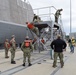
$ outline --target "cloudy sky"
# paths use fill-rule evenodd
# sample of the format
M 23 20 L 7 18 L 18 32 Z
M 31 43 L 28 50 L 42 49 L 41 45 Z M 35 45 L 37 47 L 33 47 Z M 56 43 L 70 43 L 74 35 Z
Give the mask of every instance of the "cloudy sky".
M 62 19 L 64 30 L 66 33 L 67 34 L 71 33 L 70 32 L 70 0 L 28 0 L 31 5 L 33 9 L 38 8 L 44 7 L 53 6 L 57 8 L 58 9 L 62 8 L 64 10 L 60 13 L 62 14 Z M 76 7 L 76 0 L 71 0 L 72 10 L 71 8 L 72 12 L 72 29 L 71 27 L 72 31 L 72 32 L 76 32 L 76 20 L 75 22 L 76 18 L 76 14 L 75 16 L 76 12 L 76 9 L 75 11 Z

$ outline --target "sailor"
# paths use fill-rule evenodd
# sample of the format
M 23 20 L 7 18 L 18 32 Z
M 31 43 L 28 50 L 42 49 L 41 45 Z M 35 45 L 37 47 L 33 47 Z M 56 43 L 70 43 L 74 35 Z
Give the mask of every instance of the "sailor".
M 60 15 L 62 14 L 60 12 L 64 10 L 62 9 L 58 9 L 55 14 L 55 22 L 58 23 L 59 14 Z
M 26 58 L 27 56 L 28 58 L 28 66 L 31 66 L 32 65 L 30 60 L 31 54 L 32 49 L 33 50 L 32 42 L 30 40 L 28 36 L 26 36 L 26 38 L 23 43 L 22 42 L 21 48 L 23 52 L 23 59 L 24 57 L 22 66 L 25 66 Z
M 45 44 L 45 41 L 42 36 L 41 42 L 44 44 Z
M 65 47 L 67 46 L 65 41 L 61 39 L 61 36 L 59 35 L 58 34 L 57 39 L 53 40 L 50 46 L 51 46 L 52 49 L 54 49 L 54 59 L 53 66 L 54 68 L 58 66 L 56 65 L 57 63 L 57 57 L 59 57 L 61 65 L 61 67 L 62 69 L 64 65 L 63 58 L 63 49 L 67 48 Z
M 70 49 L 71 51 L 70 52 L 74 53 L 74 47 L 76 42 L 74 37 L 72 37 L 71 40 L 70 45 Z
M 4 44 L 5 50 L 5 58 L 9 58 L 8 53 L 10 47 L 10 43 L 9 43 L 8 39 L 6 39 Z
M 34 50 L 38 50 L 38 46 L 37 39 L 35 36 L 34 39 L 32 43 L 34 47 Z
M 33 23 L 30 23 L 26 22 L 28 28 L 34 32 L 38 37 L 39 35 L 39 31 L 37 27 L 35 27 Z
M 44 47 L 45 41 L 43 37 L 42 36 L 41 42 L 41 46 L 43 51 L 45 48 Z
M 12 37 L 10 41 L 11 49 L 10 47 L 11 57 L 11 64 L 16 64 L 16 62 L 14 61 L 16 49 L 16 46 L 15 35 L 12 35 Z
M 34 13 L 33 22 L 40 22 L 41 20 L 41 18 L 35 14 Z

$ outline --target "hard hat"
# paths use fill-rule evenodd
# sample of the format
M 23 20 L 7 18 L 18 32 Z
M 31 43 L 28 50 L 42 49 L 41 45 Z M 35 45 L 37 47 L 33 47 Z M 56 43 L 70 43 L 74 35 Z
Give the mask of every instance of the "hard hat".
M 14 35 L 11 36 L 12 38 L 16 36 Z
M 26 38 L 29 38 L 29 36 L 26 36 Z
M 8 41 L 8 39 L 5 40 Z

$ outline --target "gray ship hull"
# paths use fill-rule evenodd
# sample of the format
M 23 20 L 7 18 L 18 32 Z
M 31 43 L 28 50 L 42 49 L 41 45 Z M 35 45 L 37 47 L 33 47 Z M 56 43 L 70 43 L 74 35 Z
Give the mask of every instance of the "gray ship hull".
M 16 39 L 16 40 L 17 45 L 21 45 L 21 44 L 24 40 L 27 34 L 28 35 L 29 33 L 29 36 L 32 40 L 33 37 L 29 30 L 29 28 L 28 30 L 26 25 L 23 25 L 12 23 L 1 21 L 0 24 L 0 48 L 3 48 L 4 46 L 4 42 L 6 38 L 10 40 L 11 39 L 11 35 L 15 35 Z

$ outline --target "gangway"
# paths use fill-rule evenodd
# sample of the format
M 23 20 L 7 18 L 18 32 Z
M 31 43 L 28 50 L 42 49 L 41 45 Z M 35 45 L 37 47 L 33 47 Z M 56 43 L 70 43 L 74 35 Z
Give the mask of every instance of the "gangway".
M 40 48 L 41 50 L 40 45 L 42 44 L 44 48 L 44 50 L 48 50 L 47 46 L 46 48 L 47 45 L 46 45 L 49 40 L 51 44 L 51 42 L 54 38 L 55 39 L 57 34 L 61 34 L 62 33 L 61 28 L 62 27 L 58 24 L 52 21 L 43 21 L 39 22 L 33 23 L 35 24 L 33 25 L 39 29 L 39 36 L 38 36 L 33 32 L 31 31 L 33 36 L 36 36 L 37 40 L 38 47 L 39 49 L 38 48 L 39 52 L 41 51 Z M 45 44 L 42 43 L 41 40 L 42 37 L 46 39 L 47 40 Z
M 51 16 L 52 14 L 55 19 L 55 17 L 54 13 L 51 13 L 51 8 L 54 8 L 55 12 L 56 11 L 58 10 L 53 6 L 49 6 L 51 7 L 46 7 L 35 9 L 35 12 L 37 9 L 38 13 L 37 15 L 41 17 L 42 19 L 41 15 L 43 16 L 44 15 L 49 15 L 50 19 L 51 20 L 46 20 L 44 21 L 42 20 L 38 22 L 34 22 L 34 26 L 38 28 L 39 30 L 39 36 L 38 36 L 33 32 L 31 31 L 33 36 L 36 36 L 37 37 L 37 41 L 39 48 L 38 46 L 39 50 L 38 48 L 39 52 L 40 52 L 40 44 L 42 44 L 45 50 L 48 50 L 47 46 L 47 42 L 50 41 L 50 44 L 54 38 L 55 40 L 57 36 L 57 34 L 58 34 L 62 35 L 62 39 L 64 36 L 63 35 L 63 31 L 62 24 L 60 23 L 56 23 L 53 18 L 53 21 Z M 38 11 L 45 9 L 46 9 L 49 8 L 49 13 L 47 14 L 42 13 L 44 14 L 40 14 L 40 12 Z M 45 44 L 42 43 L 41 40 L 42 37 L 46 39 L 47 40 Z M 61 21 L 63 20 L 60 20 L 61 18 L 58 19 Z

